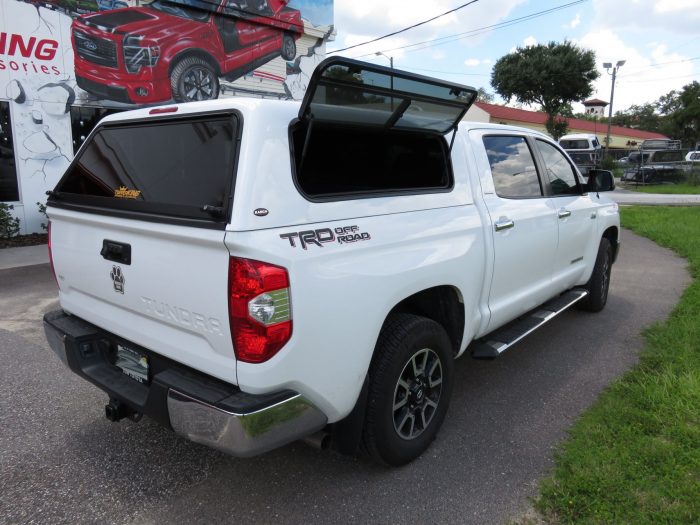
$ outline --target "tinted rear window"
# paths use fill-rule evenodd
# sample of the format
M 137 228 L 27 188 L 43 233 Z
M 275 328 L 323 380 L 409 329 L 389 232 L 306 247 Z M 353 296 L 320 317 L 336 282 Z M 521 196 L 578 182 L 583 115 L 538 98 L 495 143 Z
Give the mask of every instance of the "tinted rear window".
M 562 148 L 567 149 L 591 149 L 591 146 L 588 140 L 584 139 L 564 139 L 559 141 Z
M 138 123 L 104 125 L 91 137 L 56 188 L 56 203 L 69 202 L 107 208 L 219 222 L 226 218 L 234 173 L 238 119 L 233 115 L 197 118 L 142 121 Z M 208 211 L 202 211 L 205 206 L 210 207 Z

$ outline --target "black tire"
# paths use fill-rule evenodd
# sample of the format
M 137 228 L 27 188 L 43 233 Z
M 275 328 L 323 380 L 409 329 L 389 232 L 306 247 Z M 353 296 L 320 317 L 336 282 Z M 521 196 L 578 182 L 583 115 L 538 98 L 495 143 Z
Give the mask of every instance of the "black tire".
M 612 247 L 610 241 L 606 238 L 602 238 L 600 242 L 599 248 L 594 268 L 591 276 L 585 288 L 588 290 L 588 295 L 578 303 L 581 309 L 592 312 L 600 312 L 605 306 L 607 301 L 612 263 Z
M 454 361 L 450 340 L 442 326 L 427 318 L 409 314 L 394 314 L 386 321 L 379 338 L 369 373 L 369 392 L 363 432 L 363 447 L 372 458 L 381 463 L 397 466 L 410 462 L 426 450 L 435 437 L 444 419 L 451 395 Z
M 170 80 L 173 99 L 177 102 L 185 102 L 216 99 L 219 95 L 219 80 L 215 70 L 208 62 L 203 59 L 198 57 L 190 56 L 182 59 L 177 62 L 171 71 Z
M 296 42 L 292 34 L 288 33 L 284 33 L 282 38 L 281 55 L 282 58 L 287 61 L 295 59 L 296 54 Z

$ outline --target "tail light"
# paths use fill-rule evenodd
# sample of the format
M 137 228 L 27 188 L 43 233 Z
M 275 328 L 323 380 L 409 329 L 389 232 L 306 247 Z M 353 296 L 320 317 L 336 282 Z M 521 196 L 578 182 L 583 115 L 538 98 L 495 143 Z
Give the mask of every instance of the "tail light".
M 248 363 L 260 363 L 266 361 L 276 354 L 288 341 L 292 334 L 292 322 L 289 292 L 289 277 L 285 268 L 259 261 L 235 257 L 231 257 L 229 263 L 229 313 L 232 339 L 237 359 Z
M 52 253 L 52 248 L 51 225 L 51 221 L 49 220 L 47 224 L 48 242 L 48 249 L 49 259 L 51 271 L 58 287 L 60 290 L 60 287 L 55 270 L 54 265 Z

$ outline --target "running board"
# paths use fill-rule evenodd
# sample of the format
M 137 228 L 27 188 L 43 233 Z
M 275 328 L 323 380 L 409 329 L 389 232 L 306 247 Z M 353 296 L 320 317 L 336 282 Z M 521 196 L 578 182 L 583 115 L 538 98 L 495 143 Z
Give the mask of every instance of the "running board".
M 476 359 L 493 359 L 499 356 L 506 350 L 535 330 L 589 294 L 584 289 L 573 289 L 553 299 L 527 314 L 487 335 L 483 338 L 475 341 L 470 345 L 472 357 Z

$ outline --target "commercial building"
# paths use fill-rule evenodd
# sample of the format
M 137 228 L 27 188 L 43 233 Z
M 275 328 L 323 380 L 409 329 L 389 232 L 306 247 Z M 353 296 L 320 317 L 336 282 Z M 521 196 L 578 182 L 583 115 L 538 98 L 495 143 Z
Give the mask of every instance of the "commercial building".
M 0 0 L 0 201 L 14 205 L 13 213 L 20 219 L 21 233 L 40 232 L 43 218 L 36 203 L 45 201 L 46 191 L 52 189 L 93 127 L 105 114 L 143 106 L 241 95 L 293 99 L 302 99 L 312 70 L 325 56 L 325 42 L 333 36 L 333 0 L 154 0 L 148 4 L 137 0 Z
M 513 125 L 537 130 L 547 133 L 545 125 L 547 117 L 545 113 L 526 110 L 481 102 L 475 102 L 465 116 L 465 120 Z M 611 126 L 611 133 L 610 148 L 637 149 L 645 139 L 669 138 L 658 133 L 619 126 Z M 602 144 L 607 133 L 607 124 L 593 120 L 568 118 L 568 133 L 591 133 L 599 135 Z

